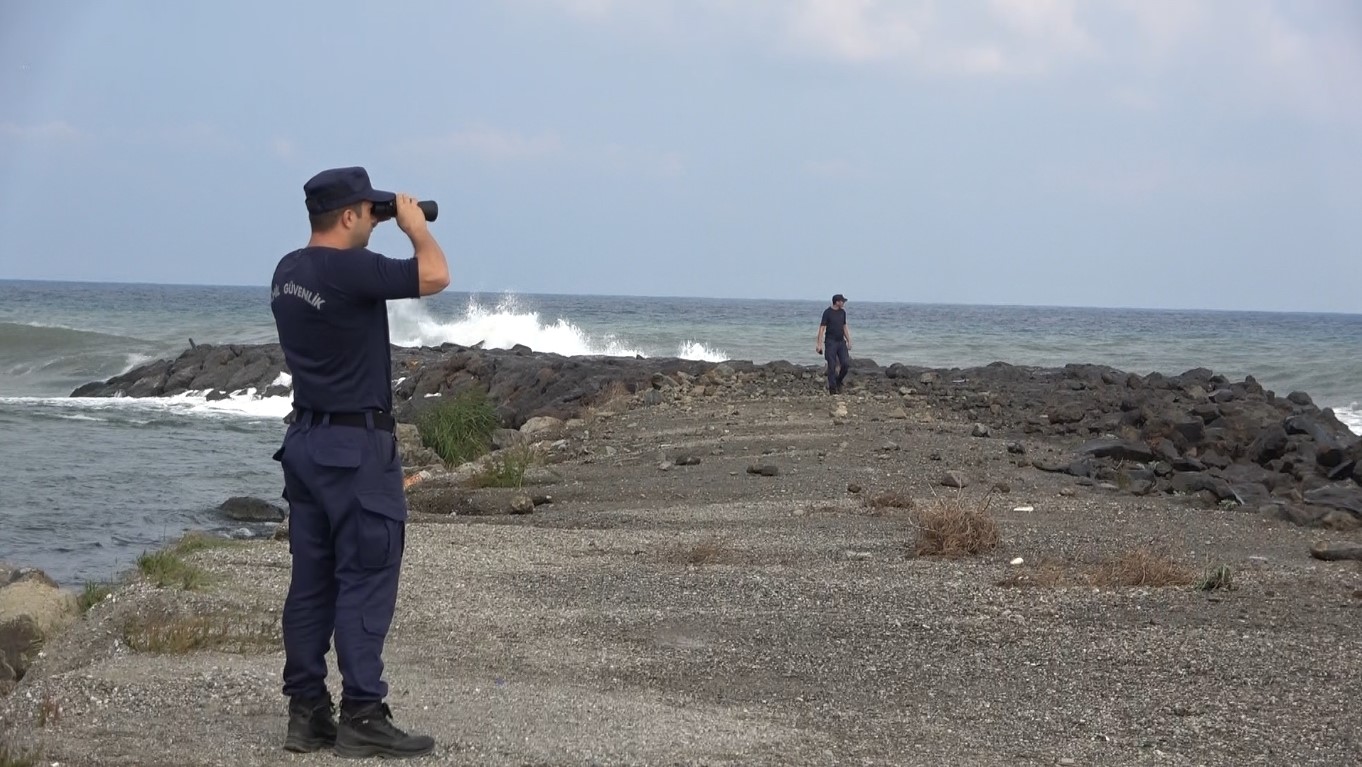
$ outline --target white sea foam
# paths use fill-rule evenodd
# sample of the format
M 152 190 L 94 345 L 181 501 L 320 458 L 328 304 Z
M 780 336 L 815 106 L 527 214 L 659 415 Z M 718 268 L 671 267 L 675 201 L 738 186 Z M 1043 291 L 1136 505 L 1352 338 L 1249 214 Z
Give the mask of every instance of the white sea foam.
M 137 353 L 129 353 L 125 355 L 126 365 L 117 375 L 121 375 L 131 371 L 135 368 L 158 359 L 156 355 L 152 355 Z
M 536 351 L 571 356 L 594 355 L 617 356 L 653 356 L 636 344 L 609 334 L 594 335 L 564 318 L 547 321 L 537 312 L 523 308 L 514 296 L 506 296 L 490 307 L 471 298 L 462 317 L 446 322 L 431 316 L 424 305 L 416 301 L 392 301 L 388 302 L 391 340 L 398 346 L 436 346 L 448 342 L 466 346 L 481 344 L 483 348 L 508 349 L 520 343 Z M 673 354 L 684 359 L 719 361 L 727 358 L 722 350 L 712 349 L 697 341 L 686 341 Z
M 727 354 L 721 350 L 713 349 L 698 341 L 688 340 L 681 345 L 676 356 L 682 359 L 716 362 L 720 362 L 728 359 Z
M 1337 407 L 1333 408 L 1335 414 L 1338 419 L 1349 427 L 1352 432 L 1357 435 L 1362 436 L 1362 405 L 1358 402 L 1354 401 L 1345 407 Z
M 193 416 L 240 417 L 260 419 L 281 419 L 292 409 L 291 396 L 259 397 L 255 389 L 248 389 L 225 399 L 209 401 L 205 392 L 189 392 L 171 397 L 0 397 L 0 403 L 24 405 L 52 412 L 59 417 L 77 420 L 100 420 L 99 413 L 151 415 L 163 414 Z

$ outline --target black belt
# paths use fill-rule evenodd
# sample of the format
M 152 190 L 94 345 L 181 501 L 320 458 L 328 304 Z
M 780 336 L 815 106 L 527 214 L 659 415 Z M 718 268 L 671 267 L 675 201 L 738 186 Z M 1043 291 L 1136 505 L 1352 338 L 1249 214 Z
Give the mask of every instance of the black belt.
M 321 424 L 329 418 L 330 425 L 338 425 L 365 428 L 369 425 L 367 419 L 371 418 L 375 429 L 391 432 L 395 432 L 396 420 L 390 415 L 382 412 L 360 413 L 327 413 L 316 411 L 310 411 L 309 420 L 313 426 Z

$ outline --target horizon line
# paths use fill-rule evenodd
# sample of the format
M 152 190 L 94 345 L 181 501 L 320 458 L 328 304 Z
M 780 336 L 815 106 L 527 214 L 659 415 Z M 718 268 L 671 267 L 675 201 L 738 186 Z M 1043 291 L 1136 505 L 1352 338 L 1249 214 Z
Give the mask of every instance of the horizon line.
M 944 301 L 918 301 L 871 299 L 848 300 L 848 309 L 858 304 L 874 304 L 931 307 L 978 307 L 1032 309 L 1080 309 L 1118 311 L 1181 312 L 1315 315 L 1362 316 L 1362 309 L 1354 311 L 1289 309 L 1210 308 L 1166 306 L 1103 306 L 1079 304 L 1029 304 L 981 302 L 971 303 Z M 589 293 L 557 293 L 523 292 L 508 289 L 495 291 L 455 290 L 441 293 L 460 293 L 472 296 L 485 295 L 544 296 L 553 297 L 653 299 L 676 300 L 781 302 L 824 302 L 828 299 L 803 297 L 759 297 Z M 81 285 L 110 285 L 156 287 L 207 288 L 248 288 L 268 290 L 265 284 L 217 284 L 211 283 L 151 282 L 136 280 L 75 280 L 40 278 L 18 278 L 0 277 L 0 283 L 39 283 Z

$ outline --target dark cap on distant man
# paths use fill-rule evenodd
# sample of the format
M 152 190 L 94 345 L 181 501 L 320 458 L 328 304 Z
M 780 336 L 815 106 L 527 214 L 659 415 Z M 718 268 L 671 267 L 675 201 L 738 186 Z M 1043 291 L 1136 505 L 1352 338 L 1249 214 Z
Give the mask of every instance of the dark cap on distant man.
M 832 303 L 840 302 L 844 302 L 847 300 L 845 296 L 839 293 L 832 297 Z

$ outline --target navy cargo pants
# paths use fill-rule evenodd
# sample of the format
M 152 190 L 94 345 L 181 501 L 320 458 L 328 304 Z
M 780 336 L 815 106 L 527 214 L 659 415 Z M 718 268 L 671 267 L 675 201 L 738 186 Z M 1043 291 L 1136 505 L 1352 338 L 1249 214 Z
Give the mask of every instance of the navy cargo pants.
M 839 389 L 848 373 L 850 366 L 849 350 L 845 341 L 840 339 L 825 339 L 824 354 L 827 365 L 826 371 L 828 388 L 831 392 Z
M 333 425 L 327 415 L 313 425 L 311 412 L 301 411 L 288 429 L 276 459 L 282 461 L 286 498 L 290 508 L 289 541 L 293 573 L 281 620 L 286 656 L 282 687 L 286 696 L 313 699 L 325 696 L 326 657 L 333 633 L 342 684 L 342 704 L 381 701 L 387 696 L 381 653 L 394 613 L 407 516 L 400 459 L 394 433 L 367 426 Z

